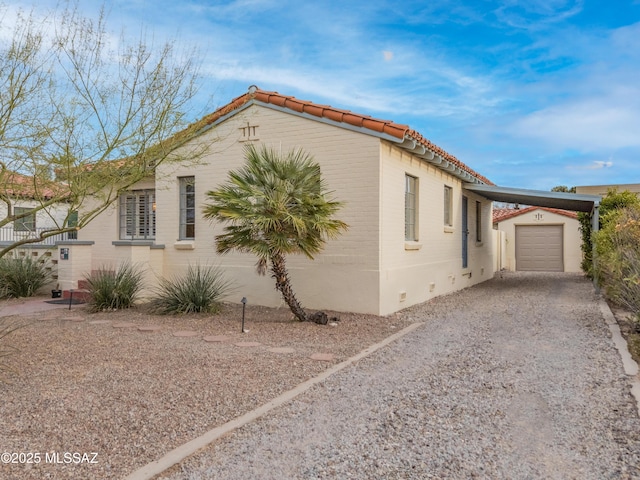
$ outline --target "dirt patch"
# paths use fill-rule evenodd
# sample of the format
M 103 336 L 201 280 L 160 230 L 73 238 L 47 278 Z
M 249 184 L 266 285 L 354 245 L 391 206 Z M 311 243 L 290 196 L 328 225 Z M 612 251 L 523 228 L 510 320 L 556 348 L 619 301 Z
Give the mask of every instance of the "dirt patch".
M 20 351 L 8 360 L 16 372 L 9 375 L 10 384 L 0 385 L 0 433 L 2 452 L 41 452 L 40 463 L 2 465 L 10 478 L 120 478 L 182 444 L 253 409 L 410 324 L 412 320 L 404 315 L 382 316 L 326 312 L 341 319 L 328 325 L 296 322 L 289 310 L 247 306 L 245 318 L 245 333 L 241 333 L 242 305 L 225 305 L 217 315 L 165 316 L 151 314 L 144 308 L 92 314 L 80 305 L 23 316 L 20 320 L 29 324 L 11 335 L 11 344 Z M 66 452 L 96 454 L 96 463 L 65 463 L 45 462 L 45 453 L 62 455 Z M 177 332 L 198 332 L 193 336 L 175 336 Z M 248 342 L 256 346 L 240 347 L 236 344 Z M 124 324 L 132 325 L 126 328 L 113 328 Z

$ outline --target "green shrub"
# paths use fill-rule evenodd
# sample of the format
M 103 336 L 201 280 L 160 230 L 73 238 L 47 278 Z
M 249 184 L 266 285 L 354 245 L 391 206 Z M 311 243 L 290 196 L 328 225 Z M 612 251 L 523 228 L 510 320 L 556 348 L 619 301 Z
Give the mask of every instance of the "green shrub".
M 607 297 L 617 304 L 625 307 L 637 315 L 640 311 L 640 205 L 634 205 L 611 211 L 609 211 L 604 219 L 604 227 L 594 235 L 597 257 L 595 265 L 595 271 L 598 282 L 602 286 Z
M 218 267 L 197 265 L 194 267 L 190 266 L 185 276 L 175 277 L 168 279 L 161 279 L 156 298 L 152 302 L 154 310 L 164 314 L 203 313 L 213 313 L 219 310 L 221 300 L 230 293 L 232 287 L 230 282 L 225 279 L 222 271 Z
M 89 276 L 85 277 L 88 283 L 90 295 L 89 306 L 92 311 L 98 311 L 124 309 L 132 307 L 142 287 L 142 282 L 143 272 L 130 264 L 124 263 L 118 267 L 115 271 L 109 267 L 102 267 Z
M 600 230 L 605 229 L 608 222 L 617 211 L 627 207 L 636 207 L 640 206 L 640 198 L 634 193 L 627 190 L 620 192 L 615 189 L 610 189 L 600 202 L 599 213 L 600 218 L 599 227 Z M 593 251 L 592 228 L 590 215 L 581 211 L 578 216 L 582 238 L 581 248 L 583 255 L 581 266 L 586 275 L 590 278 L 594 278 L 594 269 L 592 255 Z
M 4 256 L 0 260 L 0 294 L 5 297 L 31 297 L 42 287 L 49 281 L 50 277 L 47 262 L 29 257 L 22 257 Z

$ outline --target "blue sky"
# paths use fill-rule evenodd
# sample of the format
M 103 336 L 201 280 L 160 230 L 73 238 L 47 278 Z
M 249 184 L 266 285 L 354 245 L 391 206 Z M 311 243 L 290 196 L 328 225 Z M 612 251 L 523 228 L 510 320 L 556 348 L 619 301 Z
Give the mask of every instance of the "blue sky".
M 250 85 L 408 125 L 498 185 L 545 190 L 561 185 L 640 183 L 640 0 L 590 1 L 569 0 L 437 1 L 352 0 L 348 1 L 262 0 L 209 1 L 203 0 L 113 0 L 108 3 L 108 26 L 117 34 L 121 29 L 137 38 L 143 28 L 158 41 L 174 38 L 182 45 L 199 49 L 203 77 L 202 96 L 211 96 L 211 110 L 244 93 Z M 55 5 L 54 0 L 22 1 L 14 4 L 39 11 Z M 80 9 L 92 15 L 98 10 L 98 2 L 79 0 Z

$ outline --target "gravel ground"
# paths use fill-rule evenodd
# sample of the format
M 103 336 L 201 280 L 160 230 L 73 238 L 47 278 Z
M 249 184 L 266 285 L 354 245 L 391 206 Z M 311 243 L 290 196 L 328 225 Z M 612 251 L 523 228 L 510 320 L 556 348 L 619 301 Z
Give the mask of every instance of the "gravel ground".
M 443 297 L 401 313 L 403 319 L 426 321 L 425 325 L 398 341 L 338 373 L 281 408 L 237 430 L 157 477 L 165 480 L 236 479 L 319 479 L 328 478 L 383 479 L 640 479 L 640 420 L 617 352 L 612 344 L 591 284 L 579 275 L 555 274 L 507 274 L 476 287 Z
M 340 314 L 340 321 L 334 326 L 294 322 L 288 310 L 247 306 L 245 327 L 250 332 L 241 334 L 241 306 L 227 304 L 221 314 L 210 316 L 169 317 L 149 315 L 142 309 L 94 314 L 88 314 L 82 306 L 74 306 L 71 311 L 64 308 L 18 317 L 0 318 L 0 322 L 22 322 L 29 324 L 1 342 L 10 344 L 20 351 L 8 360 L 15 372 L 8 375 L 9 384 L 0 384 L 0 453 L 39 453 L 40 459 L 31 454 L 29 464 L 0 463 L 0 479 L 120 479 L 178 446 L 267 402 L 273 398 L 405 327 L 410 321 L 401 316 L 378 317 L 370 315 Z M 316 361 L 309 357 L 316 353 L 331 354 L 331 361 Z M 205 342 L 204 336 L 227 336 L 222 342 Z M 76 457 L 65 458 L 64 453 L 89 454 L 76 464 Z M 138 328 L 153 325 L 163 327 L 157 331 L 141 332 Z M 195 337 L 175 337 L 175 332 L 197 332 Z M 257 342 L 262 345 L 251 347 L 236 346 L 241 342 Z M 0 310 L 20 302 L 14 300 L 0 303 Z M 287 354 L 275 349 L 293 349 Z

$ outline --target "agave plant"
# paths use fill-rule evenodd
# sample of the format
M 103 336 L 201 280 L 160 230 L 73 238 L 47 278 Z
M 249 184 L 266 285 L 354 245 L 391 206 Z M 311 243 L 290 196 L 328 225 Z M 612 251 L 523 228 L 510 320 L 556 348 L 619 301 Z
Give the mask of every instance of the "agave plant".
M 5 256 L 0 259 L 0 296 L 17 297 L 28 297 L 32 296 L 49 281 L 50 277 L 47 262 L 29 257 L 21 257 Z
M 160 280 L 156 298 L 152 302 L 154 309 L 160 313 L 167 314 L 200 313 L 214 313 L 218 311 L 222 300 L 232 289 L 232 283 L 225 279 L 222 271 L 218 267 L 198 265 L 190 266 L 185 276 L 178 276 L 168 279 L 164 278 Z
M 115 270 L 108 266 L 104 266 L 95 271 L 90 275 L 86 277 L 90 294 L 89 308 L 93 311 L 115 310 L 129 308 L 133 306 L 142 288 L 143 273 L 139 268 L 135 267 L 128 263 L 123 263 Z

